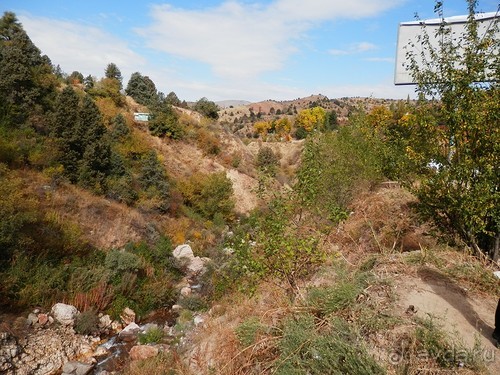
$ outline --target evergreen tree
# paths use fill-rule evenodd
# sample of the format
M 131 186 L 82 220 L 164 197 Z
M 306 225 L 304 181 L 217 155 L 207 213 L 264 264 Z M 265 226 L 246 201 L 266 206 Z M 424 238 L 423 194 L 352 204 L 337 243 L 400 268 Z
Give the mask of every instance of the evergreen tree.
M 216 120 L 217 120 L 219 116 L 218 113 L 219 107 L 213 102 L 204 97 L 197 101 L 194 107 L 194 110 L 209 118 Z
M 157 207 L 161 212 L 165 212 L 169 206 L 169 186 L 166 173 L 163 167 L 157 157 L 155 151 L 150 151 L 144 156 L 142 160 L 141 175 L 139 180 L 143 188 L 146 192 L 149 198 L 156 198 L 160 200 Z
M 136 102 L 142 105 L 149 106 L 156 106 L 160 102 L 157 90 L 155 85 L 153 81 L 147 76 L 142 76 L 138 71 L 132 74 L 125 91 L 127 95 L 131 96 Z
M 122 114 L 119 114 L 112 119 L 112 123 L 111 134 L 114 140 L 122 140 L 126 138 L 130 133 L 130 130 L 127 125 L 125 119 Z
M 180 107 L 182 103 L 175 93 L 176 92 L 170 92 L 167 96 L 165 100 L 167 103 L 173 106 L 177 106 Z
M 95 85 L 95 78 L 90 75 L 88 75 L 88 76 L 84 78 L 83 83 L 86 91 L 93 89 Z
M 109 63 L 106 68 L 105 71 L 105 77 L 110 79 L 114 79 L 118 81 L 119 83 L 120 91 L 122 88 L 122 82 L 123 80 L 121 72 L 117 66 L 113 63 Z
M 14 13 L 6 12 L 0 20 L 0 108 L 0 122 L 18 126 L 24 124 L 30 113 L 37 109 L 37 105 L 43 104 L 42 99 L 55 88 L 55 79 L 47 79 L 52 73 L 51 61 L 46 57 L 42 57 L 39 49 L 35 46 L 18 21 Z

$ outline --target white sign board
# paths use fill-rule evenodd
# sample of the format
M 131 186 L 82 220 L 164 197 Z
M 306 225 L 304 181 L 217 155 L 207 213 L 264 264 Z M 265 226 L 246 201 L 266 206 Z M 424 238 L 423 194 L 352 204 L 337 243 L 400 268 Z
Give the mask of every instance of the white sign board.
M 434 47 L 438 47 L 438 41 L 435 34 L 444 20 L 446 26 L 451 28 L 454 44 L 458 43 L 460 36 L 464 34 L 467 20 L 467 16 L 455 16 L 442 19 L 434 19 L 405 22 L 400 23 L 398 31 L 398 35 L 395 72 L 395 85 L 415 84 L 410 74 L 405 67 L 408 63 L 406 56 L 407 51 L 411 51 L 420 67 L 425 67 L 424 59 L 430 59 L 428 51 L 424 51 L 424 57 L 422 58 L 422 52 L 423 48 L 422 43 L 418 41 L 418 36 L 423 34 L 423 25 L 428 35 L 430 44 Z M 475 17 L 478 22 L 478 35 L 481 36 L 499 19 L 500 15 L 494 11 L 487 13 L 478 13 Z M 500 33 L 497 29 L 496 37 L 500 38 Z

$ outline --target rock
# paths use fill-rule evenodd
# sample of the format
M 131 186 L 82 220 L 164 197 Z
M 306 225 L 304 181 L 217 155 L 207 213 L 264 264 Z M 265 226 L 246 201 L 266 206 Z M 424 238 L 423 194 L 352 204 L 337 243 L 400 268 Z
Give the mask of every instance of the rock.
M 116 332 L 119 332 L 123 327 L 122 323 L 119 322 L 115 320 L 111 324 L 111 329 Z
M 47 314 L 38 314 L 38 323 L 43 326 L 44 325 L 49 322 L 49 318 Z
M 102 346 L 98 346 L 92 355 L 93 357 L 97 357 L 104 356 L 108 354 L 109 350 Z
M 180 312 L 183 308 L 181 305 L 177 304 L 176 304 L 171 307 L 171 311 L 174 313 L 176 313 Z
M 183 296 L 187 296 L 191 295 L 192 291 L 190 287 L 183 287 L 180 292 L 181 295 Z
M 179 260 L 182 258 L 187 258 L 191 259 L 195 256 L 194 255 L 192 248 L 188 244 L 184 244 L 176 247 L 172 253 L 173 257 Z
M 20 353 L 20 349 L 14 336 L 9 333 L 5 332 L 0 332 L 0 373 L 4 373 L 8 370 L 12 370 L 14 366 L 13 362 L 15 357 Z
M 30 326 L 35 324 L 38 323 L 38 317 L 35 313 L 31 313 L 28 315 L 27 322 L 29 326 L 30 324 Z
M 134 323 L 135 321 L 136 316 L 135 312 L 131 309 L 127 307 L 123 310 L 123 311 L 120 317 L 122 321 L 125 325 L 129 325 L 130 323 Z
M 62 369 L 63 373 L 63 374 L 74 375 L 86 375 L 90 373 L 93 367 L 92 365 L 76 361 L 71 361 L 66 363 L 65 363 Z
M 209 315 L 213 317 L 213 316 L 217 316 L 222 315 L 225 311 L 225 309 L 223 305 L 217 304 L 213 306 L 212 307 L 209 311 Z
M 102 315 L 99 319 L 99 328 L 104 329 L 111 327 L 112 323 L 111 317 L 108 315 Z
M 233 254 L 234 253 L 234 249 L 230 247 L 226 247 L 222 249 L 223 254 L 224 254 L 228 256 Z
M 205 264 L 203 260 L 199 257 L 193 257 L 187 266 L 187 273 L 190 275 L 196 275 L 204 272 Z
M 52 307 L 51 311 L 55 319 L 60 323 L 67 326 L 71 326 L 74 325 L 76 315 L 78 314 L 78 310 L 74 306 L 61 303 L 57 303 Z
M 69 326 L 61 325 L 55 325 L 42 330 L 31 330 L 23 341 L 16 357 L 12 359 L 12 364 L 16 374 L 20 375 L 25 374 L 55 374 L 60 372 L 63 365 L 75 357 L 82 358 L 91 350 L 89 343 L 89 339 L 81 335 L 75 335 L 74 331 Z M 0 341 L 0 346 L 3 350 L 5 346 Z M 77 374 L 87 374 L 88 372 L 82 371 Z M 78 373 L 74 372 L 71 374 L 75 375 Z M 0 373 L 3 373 L 1 368 Z
M 137 337 L 138 332 L 141 330 L 139 326 L 135 323 L 131 323 L 128 325 L 119 333 L 118 338 L 122 341 L 129 342 L 134 341 Z
M 195 326 L 198 326 L 204 322 L 204 318 L 202 316 L 198 315 L 196 316 L 195 316 L 193 321 Z
M 129 353 L 131 359 L 134 360 L 143 360 L 149 358 L 154 357 L 159 354 L 159 350 L 158 348 L 154 346 L 144 345 L 137 345 L 133 347 L 132 347 Z

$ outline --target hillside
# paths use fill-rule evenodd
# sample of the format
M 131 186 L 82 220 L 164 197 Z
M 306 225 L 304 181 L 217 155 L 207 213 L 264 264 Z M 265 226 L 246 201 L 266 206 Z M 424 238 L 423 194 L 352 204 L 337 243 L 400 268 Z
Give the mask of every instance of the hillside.
M 500 370 L 495 341 L 491 337 L 500 287 L 495 273 L 499 268 L 499 133 L 491 130 L 500 106 L 497 86 L 478 87 L 468 81 L 438 100 L 403 101 L 368 98 L 329 98 L 321 94 L 285 101 L 266 100 L 252 104 L 227 100 L 225 109 L 204 97 L 193 104 L 159 91 L 149 76 L 135 71 L 125 86 L 118 66 L 109 62 L 102 78 L 60 71 L 32 42 L 13 13 L 5 13 L 0 22 L 0 302 L 0 373 L 19 374 L 241 374 L 403 374 L 432 373 L 497 374 Z

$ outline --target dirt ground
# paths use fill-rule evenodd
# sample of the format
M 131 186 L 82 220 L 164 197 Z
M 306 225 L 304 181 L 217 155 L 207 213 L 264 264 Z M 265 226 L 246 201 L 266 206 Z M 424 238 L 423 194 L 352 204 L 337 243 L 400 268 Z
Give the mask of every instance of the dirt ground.
M 474 293 L 463 288 L 447 277 L 431 269 L 426 269 L 418 271 L 418 277 L 401 276 L 401 280 L 396 280 L 395 290 L 398 296 L 398 307 L 403 313 L 413 304 L 417 316 L 424 318 L 430 316 L 456 339 L 462 342 L 467 348 L 472 348 L 477 340 L 482 344 L 480 353 L 485 364 L 491 374 L 500 374 L 500 349 L 495 348 L 495 343 L 491 336 L 494 326 L 494 315 L 498 300 L 487 296 Z

